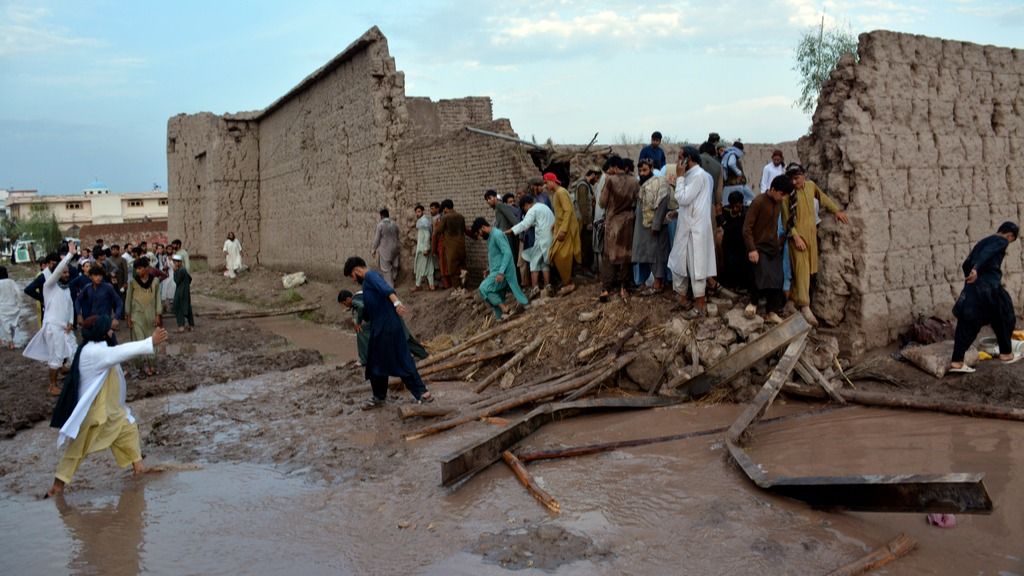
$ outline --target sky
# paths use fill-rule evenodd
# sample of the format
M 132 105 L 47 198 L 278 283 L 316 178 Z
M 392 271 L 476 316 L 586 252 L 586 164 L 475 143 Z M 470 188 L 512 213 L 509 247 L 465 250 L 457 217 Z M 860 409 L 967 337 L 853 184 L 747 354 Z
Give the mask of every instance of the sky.
M 522 138 L 584 144 L 598 131 L 601 144 L 644 140 L 656 129 L 672 141 L 702 141 L 710 130 L 749 142 L 780 142 L 806 134 L 811 118 L 793 106 L 799 92 L 793 51 L 802 33 L 821 22 L 857 34 L 879 28 L 1024 49 L 1024 0 L 749 0 L 630 2 L 597 0 L 333 1 L 208 1 L 0 0 L 0 188 L 33 188 L 48 194 L 77 194 L 97 177 L 116 193 L 166 187 L 166 121 L 175 114 L 208 111 L 219 113 L 262 109 L 375 25 L 388 37 L 390 52 L 406 76 L 406 94 L 436 99 L 480 95 L 492 97 L 495 117 L 507 117 Z

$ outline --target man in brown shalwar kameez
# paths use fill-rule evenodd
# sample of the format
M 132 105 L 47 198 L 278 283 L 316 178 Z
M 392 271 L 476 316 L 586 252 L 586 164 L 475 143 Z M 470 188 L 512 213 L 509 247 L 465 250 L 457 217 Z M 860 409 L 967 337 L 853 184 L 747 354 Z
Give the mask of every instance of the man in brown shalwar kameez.
M 606 177 L 599 201 L 600 206 L 605 210 L 604 229 L 604 258 L 602 262 L 602 289 L 600 300 L 606 303 L 611 292 L 617 289 L 623 301 L 628 301 L 628 291 L 632 266 L 631 261 L 636 201 L 639 191 L 639 185 L 636 179 L 624 173 L 622 159 L 617 156 L 612 156 L 605 162 L 604 169 Z
M 467 275 L 466 262 L 466 227 L 464 217 L 456 211 L 452 200 L 446 199 L 441 203 L 443 214 L 439 226 L 442 234 L 443 252 L 446 265 L 444 271 L 445 287 L 451 287 L 457 282 L 459 287 L 463 287 Z

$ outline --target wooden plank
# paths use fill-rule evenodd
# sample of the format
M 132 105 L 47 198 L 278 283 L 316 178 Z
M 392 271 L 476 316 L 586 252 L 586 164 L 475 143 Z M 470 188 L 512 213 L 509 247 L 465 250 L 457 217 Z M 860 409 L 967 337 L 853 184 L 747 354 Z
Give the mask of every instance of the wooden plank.
M 858 576 L 882 567 L 910 553 L 917 545 L 916 541 L 900 533 L 897 537 L 866 555 L 829 573 L 828 576 Z
M 724 358 L 701 375 L 688 380 L 684 374 L 676 377 L 666 385 L 669 389 L 676 388 L 694 398 L 701 397 L 717 386 L 728 382 L 757 362 L 765 358 L 811 329 L 801 314 L 793 314 L 781 324 Z
M 556 417 L 563 418 L 586 412 L 662 407 L 680 403 L 685 399 L 679 398 L 645 396 L 637 397 L 590 399 L 548 404 L 539 407 L 502 429 L 455 452 L 448 455 L 442 459 L 442 486 L 450 486 L 469 478 L 498 460 L 503 452 Z
M 807 384 L 820 386 L 833 400 L 840 404 L 846 403 L 842 396 L 838 393 L 838 389 L 821 374 L 807 359 L 802 357 L 799 360 L 795 368 L 799 376 Z
M 488 388 L 492 383 L 496 381 L 503 375 L 512 369 L 522 361 L 530 354 L 538 349 L 543 342 L 543 334 L 538 334 L 532 342 L 518 352 L 509 360 L 500 367 L 494 371 L 478 384 L 474 391 L 479 394 Z
M 560 513 L 560 504 L 547 492 L 540 487 L 526 469 L 522 462 L 511 452 L 506 450 L 502 455 L 503 459 L 520 482 L 535 499 L 553 513 L 556 514 Z
M 726 435 L 727 439 L 738 444 L 741 443 L 741 437 L 748 427 L 756 421 L 770 406 L 786 382 L 797 363 L 806 345 L 806 333 L 804 333 L 788 344 L 786 350 L 757 395 L 730 427 Z
M 939 412 L 963 416 L 987 418 L 1015 421 L 1024 421 L 1024 409 L 1006 407 L 906 395 L 843 389 L 838 392 L 849 403 L 878 407 Z M 783 388 L 784 393 L 811 398 L 825 398 L 826 394 L 817 387 L 788 383 Z
M 427 358 L 418 363 L 417 366 L 420 369 L 430 366 L 464 351 L 479 343 L 517 327 L 521 326 L 531 319 L 528 315 L 525 315 L 504 323 L 470 338 L 461 344 L 445 350 L 432 354 Z

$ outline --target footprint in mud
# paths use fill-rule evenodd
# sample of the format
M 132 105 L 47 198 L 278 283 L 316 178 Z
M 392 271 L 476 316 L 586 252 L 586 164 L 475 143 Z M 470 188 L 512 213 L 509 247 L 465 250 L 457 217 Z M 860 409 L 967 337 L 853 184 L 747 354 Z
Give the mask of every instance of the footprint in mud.
M 486 563 L 497 564 L 507 569 L 516 570 L 531 568 L 538 568 L 544 570 L 553 570 L 564 564 L 587 559 L 596 562 L 610 560 L 614 556 L 610 551 L 596 546 L 590 538 L 570 532 L 561 527 L 551 524 L 541 524 L 522 528 L 507 530 L 500 533 L 482 533 L 472 551 L 482 556 Z

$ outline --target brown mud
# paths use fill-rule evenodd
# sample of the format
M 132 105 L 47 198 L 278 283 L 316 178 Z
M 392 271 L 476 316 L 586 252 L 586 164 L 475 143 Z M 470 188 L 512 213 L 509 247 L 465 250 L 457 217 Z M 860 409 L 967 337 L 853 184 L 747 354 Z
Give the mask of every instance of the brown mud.
M 529 495 L 500 461 L 454 490 L 441 488 L 439 458 L 496 430 L 494 425 L 476 421 L 430 438 L 407 443 L 402 436 L 423 426 L 423 420 L 400 420 L 394 407 L 410 400 L 407 391 L 393 392 L 388 407 L 363 412 L 358 404 L 368 396 L 360 370 L 351 365 L 353 338 L 341 326 L 348 314 L 337 313 L 337 325 L 314 325 L 298 318 L 241 320 L 198 319 L 196 332 L 172 336 L 158 377 L 143 380 L 129 370 L 129 389 L 148 465 L 165 465 L 168 471 L 133 479 L 104 452 L 87 458 L 61 502 L 36 500 L 50 483 L 59 454 L 54 431 L 39 423 L 0 445 L 0 556 L 11 573 L 281 573 L 338 573 L 505 574 L 509 572 L 575 574 L 822 574 L 856 558 L 903 531 L 919 541 L 919 550 L 886 568 L 886 574 L 967 573 L 1024 573 L 1024 556 L 1014 544 L 1024 540 L 1022 453 L 1024 424 L 857 408 L 754 428 L 751 452 L 773 470 L 800 473 L 983 471 L 997 511 L 992 516 L 961 516 L 953 531 L 928 527 L 922 514 L 860 514 L 817 511 L 757 489 L 730 460 L 717 436 L 633 448 L 592 456 L 527 464 L 536 481 L 561 503 L 562 514 L 553 517 Z M 656 410 L 584 416 L 549 424 L 516 447 L 528 450 L 687 432 L 728 425 L 742 409 L 740 405 L 698 403 Z M 589 285 L 568 298 L 542 303 L 533 312 L 552 333 L 546 353 L 563 359 L 589 344 L 580 332 L 615 334 L 632 311 L 620 302 L 598 308 Z M 450 344 L 492 322 L 475 301 L 442 293 L 402 295 L 413 311 L 408 323 L 425 340 Z M 439 404 L 460 406 L 477 397 L 464 383 L 432 383 Z M 632 304 L 664 322 L 671 301 L 652 297 Z M 807 411 L 808 405 L 779 399 L 767 416 Z M 238 309 L 259 305 L 197 297 L 200 307 Z M 602 317 L 581 327 L 564 323 L 594 309 Z M 326 299 L 321 310 L 330 310 L 337 290 L 313 283 Z M 501 360 L 476 369 L 484 375 Z M 439 326 L 434 318 L 456 318 Z

